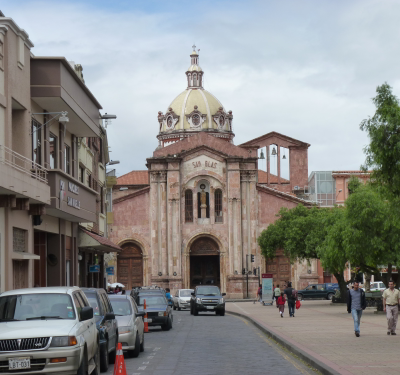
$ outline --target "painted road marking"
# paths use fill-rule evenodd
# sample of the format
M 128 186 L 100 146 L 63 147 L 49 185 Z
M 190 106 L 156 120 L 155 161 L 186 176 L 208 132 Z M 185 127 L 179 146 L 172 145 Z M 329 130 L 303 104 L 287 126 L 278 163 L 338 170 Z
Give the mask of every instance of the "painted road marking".
M 149 364 L 148 360 L 147 362 L 143 362 L 143 364 Z
M 139 367 L 138 370 L 145 370 L 147 366 L 141 366 L 143 367 Z

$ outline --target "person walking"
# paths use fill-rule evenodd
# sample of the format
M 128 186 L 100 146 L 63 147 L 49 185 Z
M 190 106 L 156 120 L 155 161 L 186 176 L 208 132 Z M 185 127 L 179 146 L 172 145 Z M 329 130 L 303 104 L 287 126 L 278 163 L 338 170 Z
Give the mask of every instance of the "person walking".
M 287 287 L 284 291 L 284 294 L 286 294 L 288 303 L 289 315 L 291 317 L 295 317 L 294 312 L 295 312 L 295 308 L 296 298 L 294 294 L 293 293 L 292 283 L 290 282 L 288 282 Z
M 283 317 L 284 310 L 286 299 L 285 301 L 285 296 L 283 292 L 282 292 L 280 296 L 277 299 L 277 306 L 279 310 L 279 312 L 281 316 L 282 319 Z
M 279 284 L 277 284 L 277 286 L 274 290 L 274 299 L 276 299 L 277 300 L 281 294 L 281 291 L 279 287 Z
M 383 300 L 383 309 L 386 313 L 388 325 L 387 335 L 396 335 L 396 328 L 398 319 L 400 294 L 399 290 L 394 288 L 394 282 L 389 280 L 389 288 L 384 291 L 382 296 Z
M 351 313 L 354 321 L 354 329 L 356 337 L 360 337 L 360 324 L 361 320 L 362 312 L 366 307 L 366 303 L 365 292 L 359 288 L 359 282 L 355 281 L 353 284 L 353 289 L 348 290 L 347 295 L 347 309 L 348 313 Z
M 257 293 L 258 300 L 262 305 L 262 286 L 260 283 L 259 286 Z

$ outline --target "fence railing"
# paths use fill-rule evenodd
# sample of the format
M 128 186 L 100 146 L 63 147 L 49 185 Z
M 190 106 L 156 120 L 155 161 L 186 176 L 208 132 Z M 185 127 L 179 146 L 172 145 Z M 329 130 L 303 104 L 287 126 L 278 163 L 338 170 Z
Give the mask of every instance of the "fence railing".
M 0 145 L 0 163 L 8 165 L 15 169 L 20 171 L 38 180 L 47 184 L 48 183 L 47 176 L 47 171 L 44 167 L 21 155 L 9 148 L 4 146 L 5 145 Z

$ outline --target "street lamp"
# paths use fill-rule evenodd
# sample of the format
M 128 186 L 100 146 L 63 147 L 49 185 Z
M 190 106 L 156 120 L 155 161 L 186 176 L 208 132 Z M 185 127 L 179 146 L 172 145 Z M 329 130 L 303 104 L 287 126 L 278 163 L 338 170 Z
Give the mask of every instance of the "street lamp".
M 120 161 L 116 160 L 115 161 L 111 161 L 107 163 L 107 166 L 111 165 L 115 165 L 120 163 Z
M 111 125 L 111 121 L 112 119 L 116 119 L 117 117 L 116 115 L 110 114 L 105 113 L 105 114 L 100 117 L 103 120 L 105 120 L 104 125 L 105 123 L 105 127 L 106 129 L 108 125 Z

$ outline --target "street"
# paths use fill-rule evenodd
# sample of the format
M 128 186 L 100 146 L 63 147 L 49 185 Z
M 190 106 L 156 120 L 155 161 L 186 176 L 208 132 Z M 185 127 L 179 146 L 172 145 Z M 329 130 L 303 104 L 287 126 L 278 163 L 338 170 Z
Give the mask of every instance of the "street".
M 157 327 L 150 328 L 150 332 L 145 335 L 145 352 L 140 354 L 139 358 L 129 358 L 125 355 L 127 374 L 132 375 L 172 375 L 241 374 L 260 374 L 264 373 L 285 374 L 316 374 L 312 370 L 281 349 L 254 326 L 238 317 L 227 315 L 223 317 L 208 313 L 201 313 L 196 317 L 190 315 L 189 311 L 174 311 L 174 317 L 173 328 L 169 331 L 163 331 Z M 113 367 L 109 366 L 108 374 L 113 374 Z

